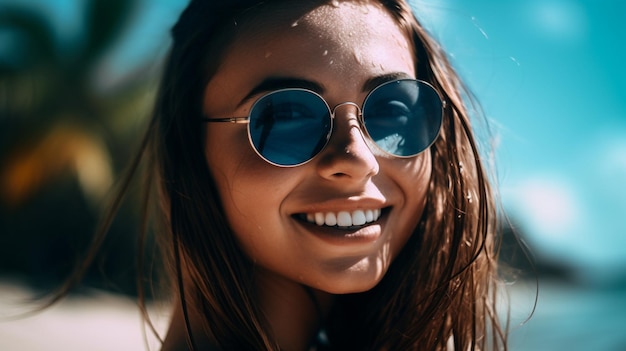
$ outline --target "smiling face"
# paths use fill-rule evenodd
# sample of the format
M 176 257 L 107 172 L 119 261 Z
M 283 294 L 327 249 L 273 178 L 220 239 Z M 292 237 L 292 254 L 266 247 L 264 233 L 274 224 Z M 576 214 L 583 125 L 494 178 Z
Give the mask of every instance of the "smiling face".
M 336 109 L 332 135 L 326 147 L 307 164 L 291 168 L 282 168 L 269 164 L 258 156 L 249 144 L 246 124 L 206 123 L 206 159 L 217 185 L 228 220 L 243 250 L 258 267 L 261 275 L 288 282 L 300 283 L 330 293 L 349 293 L 369 290 L 378 283 L 415 228 L 421 215 L 431 174 L 430 155 L 428 151 L 407 159 L 394 158 L 368 146 L 357 119 L 357 108 L 348 104 Z M 254 23 L 243 26 L 235 41 L 224 54 L 221 65 L 207 86 L 204 97 L 204 114 L 210 118 L 246 116 L 255 100 L 272 90 L 297 87 L 315 90 L 333 107 L 344 102 L 353 102 L 360 106 L 374 83 L 399 78 L 415 78 L 415 66 L 411 43 L 386 10 L 373 2 L 341 2 L 307 9 L 265 10 Z

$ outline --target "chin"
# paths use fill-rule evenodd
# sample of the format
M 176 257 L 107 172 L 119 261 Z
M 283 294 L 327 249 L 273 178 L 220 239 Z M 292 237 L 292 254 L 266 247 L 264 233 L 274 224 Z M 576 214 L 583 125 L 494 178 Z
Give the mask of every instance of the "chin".
M 357 284 L 343 284 L 340 286 L 334 286 L 330 289 L 321 289 L 328 293 L 337 295 L 346 294 L 362 293 L 370 290 L 376 286 L 379 281 L 372 282 L 370 281 L 364 281 Z
M 386 271 L 374 270 L 375 271 L 345 272 L 343 274 L 339 274 L 336 278 L 328 280 L 325 282 L 324 286 L 321 286 L 317 289 L 333 294 L 345 294 L 360 293 L 368 291 L 375 287 L 382 279 Z

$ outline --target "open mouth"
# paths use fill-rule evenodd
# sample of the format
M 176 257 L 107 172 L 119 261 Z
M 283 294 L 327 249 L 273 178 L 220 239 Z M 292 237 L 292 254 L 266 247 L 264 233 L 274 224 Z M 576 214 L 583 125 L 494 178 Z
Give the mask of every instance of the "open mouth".
M 326 212 L 304 213 L 298 214 L 295 216 L 299 219 L 321 227 L 331 227 L 336 229 L 351 230 L 357 229 L 368 225 L 375 222 L 388 211 L 388 208 L 379 209 L 359 209 L 351 211 Z

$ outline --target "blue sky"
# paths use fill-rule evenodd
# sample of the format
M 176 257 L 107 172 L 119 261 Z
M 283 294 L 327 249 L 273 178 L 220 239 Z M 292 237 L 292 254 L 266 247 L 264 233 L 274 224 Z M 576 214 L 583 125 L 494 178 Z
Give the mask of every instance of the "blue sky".
M 626 2 L 619 0 L 513 0 L 501 1 L 479 0 L 413 0 L 418 14 L 448 51 L 454 64 L 477 96 L 493 129 L 497 166 L 496 171 L 504 206 L 526 235 L 536 255 L 558 258 L 576 267 L 589 279 L 611 279 L 612 275 L 626 272 L 626 111 L 626 32 L 622 18 L 626 11 Z M 186 2 L 182 0 L 144 0 L 123 40 L 102 64 L 103 88 L 113 86 L 119 76 L 149 58 L 166 51 L 168 43 L 167 32 Z M 55 19 L 60 37 L 70 38 L 80 31 L 79 9 L 72 0 L 0 0 L 0 3 L 16 2 L 37 4 Z
M 484 0 L 468 2 L 457 0 L 438 1 L 424 0 L 421 5 L 430 6 L 434 14 L 431 26 L 453 58 L 455 64 L 479 98 L 495 132 L 498 177 L 505 207 L 527 235 L 537 254 L 557 257 L 577 267 L 590 279 L 604 279 L 619 271 L 624 272 L 626 265 L 626 166 L 626 69 L 622 66 L 626 59 L 626 31 L 622 25 L 626 5 L 623 1 L 541 0 L 523 0 L 495 2 Z

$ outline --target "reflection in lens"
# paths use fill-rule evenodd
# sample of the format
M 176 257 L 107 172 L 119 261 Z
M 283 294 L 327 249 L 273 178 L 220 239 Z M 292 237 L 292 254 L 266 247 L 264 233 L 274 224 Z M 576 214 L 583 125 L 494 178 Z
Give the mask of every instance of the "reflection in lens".
M 397 155 L 402 153 L 401 149 L 403 145 L 404 138 L 399 135 L 400 134 L 394 133 L 396 134 L 388 135 L 381 139 L 374 139 L 374 141 L 380 148 L 389 153 Z
M 366 131 L 379 148 L 386 152 L 403 157 L 414 156 L 428 148 L 437 137 L 442 121 L 442 102 L 434 88 L 424 82 L 406 79 L 385 83 L 374 89 L 366 99 L 363 108 L 363 119 Z

